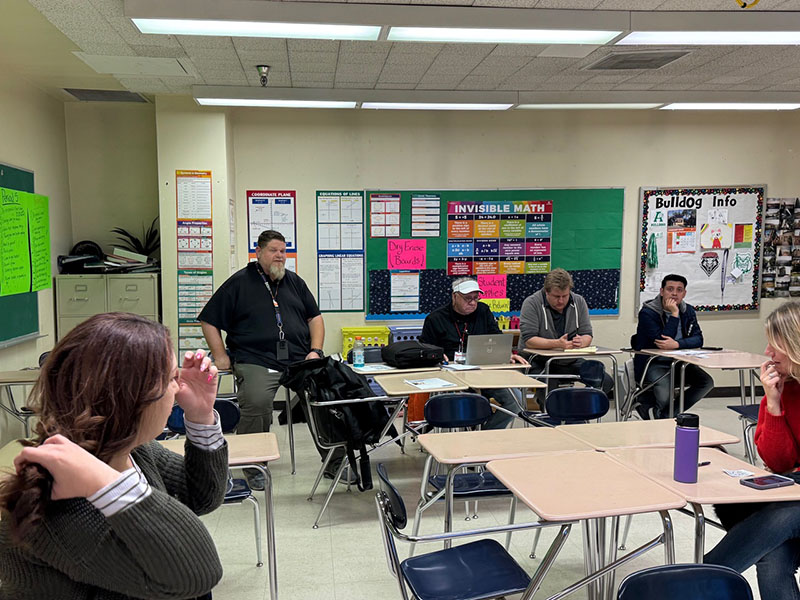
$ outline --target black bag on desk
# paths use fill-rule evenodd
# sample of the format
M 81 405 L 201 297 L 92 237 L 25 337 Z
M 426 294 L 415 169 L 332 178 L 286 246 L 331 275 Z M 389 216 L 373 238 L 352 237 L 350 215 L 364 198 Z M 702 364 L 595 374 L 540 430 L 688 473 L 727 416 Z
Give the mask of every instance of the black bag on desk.
M 381 350 L 381 356 L 386 364 L 399 368 L 415 368 L 435 366 L 443 361 L 444 353 L 441 347 L 423 343 L 415 340 L 397 342 L 384 346 Z
M 357 484 L 360 491 L 372 489 L 372 478 L 366 444 L 377 444 L 380 440 L 380 435 L 389 420 L 390 415 L 381 401 L 372 401 L 355 404 L 326 407 L 308 407 L 313 413 L 320 438 L 329 443 L 346 442 L 346 453 L 351 468 L 358 478 Z M 304 394 L 310 401 L 323 403 L 329 401 L 370 397 L 374 395 L 365 377 L 355 372 L 344 364 L 329 357 L 295 362 L 287 368 L 281 378 L 280 384 L 296 392 L 302 398 Z M 394 437 L 398 435 L 393 425 L 386 433 Z M 360 453 L 360 469 L 356 466 L 355 451 Z

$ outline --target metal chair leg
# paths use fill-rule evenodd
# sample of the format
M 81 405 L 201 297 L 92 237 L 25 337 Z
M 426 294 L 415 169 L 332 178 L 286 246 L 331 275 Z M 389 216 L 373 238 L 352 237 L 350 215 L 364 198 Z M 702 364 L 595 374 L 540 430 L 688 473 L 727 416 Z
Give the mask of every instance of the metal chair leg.
M 628 515 L 627 517 L 621 542 L 619 546 L 619 550 L 623 551 L 627 551 L 626 543 L 630 528 L 632 519 L 632 515 Z
M 261 530 L 262 528 L 260 516 L 260 511 L 258 501 L 252 496 L 245 499 L 253 504 L 254 527 L 255 531 L 255 539 L 257 555 L 257 567 L 263 567 L 262 548 L 262 537 Z
M 332 497 L 334 491 L 338 483 L 347 464 L 346 460 L 343 459 L 332 482 L 321 509 L 314 522 L 312 529 L 317 529 L 319 521 L 323 515 Z
M 536 529 L 534 536 L 534 541 L 533 543 L 531 552 L 529 556 L 532 560 L 536 558 L 536 550 L 539 540 L 541 532 L 541 529 Z
M 334 449 L 328 450 L 328 452 L 318 473 L 314 483 L 307 499 L 309 501 L 313 501 L 313 496 L 316 490 L 333 455 Z M 347 462 L 343 459 L 342 463 Z

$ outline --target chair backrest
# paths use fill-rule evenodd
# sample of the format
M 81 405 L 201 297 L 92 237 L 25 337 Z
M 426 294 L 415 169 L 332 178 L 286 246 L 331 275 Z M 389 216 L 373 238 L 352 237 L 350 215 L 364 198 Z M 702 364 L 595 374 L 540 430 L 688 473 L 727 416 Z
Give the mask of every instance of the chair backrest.
M 230 433 L 234 432 L 239 422 L 241 415 L 239 406 L 231 400 L 218 398 L 214 404 L 214 408 L 220 416 L 220 422 L 223 433 Z
M 380 488 L 388 501 L 386 509 L 394 525 L 398 530 L 402 530 L 407 524 L 407 512 L 402 498 L 394 485 L 390 482 L 387 471 L 383 463 L 378 463 L 376 468 L 380 481 Z
M 598 388 L 598 389 L 602 387 L 605 372 L 603 363 L 597 360 L 586 360 L 579 366 L 579 375 L 580 381 L 589 387 Z
M 234 431 L 240 419 L 240 410 L 237 404 L 230 400 L 222 399 L 217 399 L 214 404 L 214 408 L 220 416 L 220 422 L 223 433 L 230 433 Z M 181 435 L 185 435 L 186 431 L 184 423 L 184 411 L 179 405 L 175 404 L 167 421 L 167 428 L 172 432 Z
M 559 421 L 576 420 L 590 420 L 600 418 L 609 411 L 609 401 L 606 395 L 600 390 L 593 388 L 565 387 L 555 389 L 549 393 L 546 399 L 546 409 L 548 415 Z
M 489 401 L 483 395 L 468 393 L 445 393 L 432 396 L 425 405 L 424 412 L 426 421 L 432 426 L 446 428 L 471 427 L 484 424 L 490 417 L 492 413 Z
M 698 600 L 752 600 L 753 596 L 748 582 L 737 572 L 727 567 L 707 564 L 679 564 L 654 567 L 630 574 L 621 583 L 618 590 L 617 600 L 681 600 L 685 599 Z

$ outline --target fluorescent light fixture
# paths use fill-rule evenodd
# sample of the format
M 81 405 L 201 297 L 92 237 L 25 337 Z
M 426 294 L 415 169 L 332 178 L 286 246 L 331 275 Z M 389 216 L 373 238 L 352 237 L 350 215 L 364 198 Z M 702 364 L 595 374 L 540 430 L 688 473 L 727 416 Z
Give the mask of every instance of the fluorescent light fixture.
M 270 99 L 220 98 L 197 97 L 196 100 L 200 105 L 213 106 L 261 107 L 290 108 L 355 108 L 357 102 L 353 101 L 290 100 Z
M 800 108 L 800 104 L 796 103 L 730 103 L 719 102 L 715 103 L 674 103 L 663 106 L 660 110 L 744 110 L 767 111 L 792 110 L 796 110 Z
M 662 103 L 570 103 L 558 104 L 555 103 L 551 104 L 521 104 L 516 107 L 520 109 L 564 110 L 595 110 L 599 109 L 618 110 L 643 110 L 656 108 L 662 106 Z
M 255 37 L 315 39 L 353 40 L 362 40 L 373 41 L 378 39 L 381 27 L 377 26 L 295 23 L 206 20 L 133 18 L 132 20 L 143 34 L 165 34 L 211 36 Z
M 468 28 L 432 27 L 391 27 L 387 39 L 391 41 L 451 42 L 478 43 L 583 44 L 603 45 L 607 43 L 619 35 L 622 31 L 574 30 L 540 29 Z
M 435 103 L 413 102 L 363 102 L 360 108 L 367 109 L 411 110 L 463 110 L 467 111 L 490 110 L 507 110 L 514 104 L 508 103 Z
M 800 31 L 635 31 L 618 41 L 615 45 L 767 45 L 800 45 Z

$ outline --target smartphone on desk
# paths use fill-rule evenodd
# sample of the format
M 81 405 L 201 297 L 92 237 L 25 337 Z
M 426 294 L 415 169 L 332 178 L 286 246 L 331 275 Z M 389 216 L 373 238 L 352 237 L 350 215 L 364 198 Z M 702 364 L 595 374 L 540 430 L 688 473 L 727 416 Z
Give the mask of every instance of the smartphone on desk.
M 774 488 L 794 485 L 795 481 L 794 479 L 780 475 L 767 475 L 740 479 L 740 484 L 756 489 L 770 489 Z

